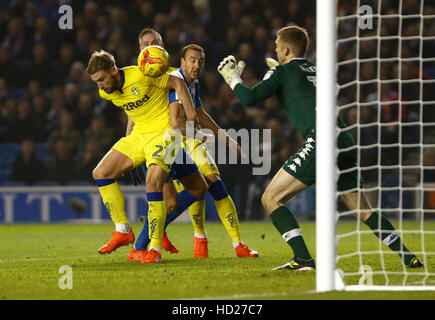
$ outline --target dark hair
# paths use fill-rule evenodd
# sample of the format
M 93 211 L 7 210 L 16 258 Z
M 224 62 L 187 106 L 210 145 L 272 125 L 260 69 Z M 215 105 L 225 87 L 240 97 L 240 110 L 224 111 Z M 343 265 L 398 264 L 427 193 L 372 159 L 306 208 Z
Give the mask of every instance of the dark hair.
M 196 44 L 189 44 L 182 49 L 181 53 L 181 57 L 184 58 L 185 58 L 186 52 L 189 50 L 195 50 L 201 52 L 204 56 L 205 54 L 205 53 L 204 49 L 200 46 Z

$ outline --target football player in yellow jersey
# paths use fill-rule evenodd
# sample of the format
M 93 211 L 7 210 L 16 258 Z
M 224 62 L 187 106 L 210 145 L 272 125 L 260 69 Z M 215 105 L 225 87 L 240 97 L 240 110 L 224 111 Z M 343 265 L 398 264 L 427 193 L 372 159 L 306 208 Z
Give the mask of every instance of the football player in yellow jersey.
M 166 74 L 158 78 L 145 77 L 136 65 L 117 69 L 113 55 L 105 51 L 93 52 L 88 64 L 87 72 L 92 80 L 98 85 L 100 96 L 104 99 L 111 101 L 114 105 L 123 109 L 136 125 L 129 136 L 121 138 L 103 158 L 92 173 L 104 203 L 116 226 L 116 230 L 111 240 L 99 249 L 99 253 L 108 253 L 123 245 L 127 245 L 135 240 L 133 232 L 129 226 L 125 211 L 125 200 L 121 190 L 115 179 L 125 172 L 138 166 L 146 161 L 148 168 L 146 179 L 146 189 L 149 208 L 148 213 L 149 225 L 150 249 L 142 259 L 144 263 L 154 263 L 161 262 L 161 253 L 163 229 L 167 214 L 162 192 L 164 183 L 172 166 L 170 160 L 170 142 L 165 135 L 170 130 L 168 102 L 168 90 L 173 89 L 181 96 L 181 100 L 188 106 L 186 113 L 190 120 L 194 121 L 196 116 L 191 97 L 185 83 L 179 78 Z M 192 202 L 202 199 L 207 189 L 207 185 L 201 173 L 197 171 L 187 172 L 180 179 L 187 190 Z
M 238 257 L 258 257 L 258 253 L 250 249 L 241 240 L 237 212 L 233 201 L 220 177 L 219 171 L 205 145 L 201 141 L 190 138 L 185 139 L 184 146 L 197 165 L 209 184 L 209 191 L 215 201 L 217 212 L 231 239 Z M 189 45 L 182 49 L 181 67 L 170 72 L 185 81 L 192 96 L 200 125 L 213 131 L 214 135 L 218 137 L 219 127 L 202 107 L 199 95 L 199 84 L 198 80 L 203 70 L 205 59 L 204 49 L 197 45 Z M 205 228 L 205 201 L 203 199 L 192 204 L 189 208 L 194 228 L 194 258 L 208 258 L 208 243 Z M 171 126 L 177 128 L 185 126 L 186 120 L 184 106 L 175 91 L 170 93 L 170 106 Z M 154 30 L 146 27 L 139 35 L 139 44 L 141 50 L 147 46 L 153 44 L 163 46 L 162 37 Z M 177 180 L 175 191 L 172 181 L 168 179 L 163 190 L 165 201 L 176 208 L 177 192 L 184 189 Z M 219 135 L 225 137 L 225 141 L 231 149 L 242 156 L 243 152 L 237 142 L 226 135 Z M 142 234 L 148 230 L 144 228 L 134 247 L 139 250 L 146 250 L 147 237 Z M 176 218 L 176 212 L 167 219 L 166 224 Z M 174 246 L 167 240 L 170 244 L 169 248 Z

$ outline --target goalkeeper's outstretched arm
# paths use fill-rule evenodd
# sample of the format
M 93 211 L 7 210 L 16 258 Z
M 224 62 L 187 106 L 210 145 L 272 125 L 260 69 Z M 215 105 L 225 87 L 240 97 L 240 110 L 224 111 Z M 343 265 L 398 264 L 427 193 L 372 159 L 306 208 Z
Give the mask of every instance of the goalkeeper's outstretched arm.
M 263 81 L 261 81 L 252 88 L 247 87 L 244 83 L 238 83 L 233 90 L 235 95 L 244 105 L 249 106 L 253 106 L 263 101 L 272 96 L 276 92 L 269 87 L 270 86 L 265 85 Z
M 222 75 L 227 84 L 232 88 L 237 98 L 245 105 L 252 106 L 272 96 L 276 92 L 279 87 L 279 82 L 277 77 L 272 77 L 270 76 L 266 77 L 252 88 L 246 86 L 241 79 L 241 75 L 245 65 L 243 61 L 239 61 L 236 65 L 236 59 L 232 56 L 227 56 L 220 64 L 217 71 Z M 270 71 L 273 75 L 273 71 Z

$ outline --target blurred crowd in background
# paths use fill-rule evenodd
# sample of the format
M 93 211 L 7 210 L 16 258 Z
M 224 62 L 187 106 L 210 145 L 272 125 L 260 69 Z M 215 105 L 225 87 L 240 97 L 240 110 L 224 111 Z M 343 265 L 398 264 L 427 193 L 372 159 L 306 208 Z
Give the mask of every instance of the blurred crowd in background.
M 262 79 L 267 69 L 264 58 L 275 57 L 275 32 L 284 26 L 295 24 L 307 29 L 311 40 L 307 58 L 315 62 L 315 0 L 297 1 L 238 0 L 220 1 L 205 0 L 147 1 L 108 1 L 0 0 L 0 148 L 3 152 L 0 168 L 0 183 L 12 185 L 17 182 L 33 185 L 44 182 L 65 185 L 80 181 L 93 183 L 91 172 L 102 157 L 119 138 L 125 135 L 126 117 L 122 110 L 99 98 L 96 85 L 91 82 L 85 70 L 92 51 L 104 49 L 114 54 L 118 67 L 136 64 L 139 51 L 137 36 L 144 27 L 152 27 L 161 33 L 173 67 L 179 65 L 181 48 L 194 42 L 205 48 L 206 56 L 204 72 L 201 78 L 201 98 L 205 109 L 223 129 L 271 129 L 272 138 L 271 145 L 263 145 L 263 149 L 272 151 L 272 168 L 268 176 L 252 176 L 251 165 L 219 165 L 223 180 L 236 199 L 242 220 L 245 216 L 248 194 L 247 182 L 254 184 L 258 195 L 280 167 L 299 147 L 303 141 L 275 96 L 254 107 L 243 107 L 215 69 L 221 60 L 230 53 L 247 63 L 242 77 L 249 87 Z M 422 63 L 413 59 L 398 64 L 398 58 L 418 57 L 421 49 L 424 56 L 433 55 L 435 42 L 417 39 L 402 41 L 395 39 L 381 41 L 370 37 L 378 35 L 377 19 L 372 29 L 357 34 L 367 39 L 345 41 L 338 46 L 338 62 L 344 62 L 338 69 L 340 113 L 361 145 L 381 143 L 392 144 L 391 148 L 370 147 L 361 151 L 361 165 L 370 167 L 379 164 L 403 164 L 410 160 L 420 165 L 423 161 L 435 161 L 434 149 L 421 151 L 419 145 L 400 150 L 394 143 L 421 144 L 425 138 L 425 143 L 433 143 L 435 125 L 422 128 L 417 122 L 434 122 L 433 104 L 422 104 L 415 100 L 434 101 L 434 82 L 421 85 L 420 79 L 434 79 L 434 63 Z M 435 36 L 435 19 L 428 19 L 420 31 L 420 18 L 400 20 L 395 18 L 382 19 L 380 35 Z M 73 10 L 73 30 L 61 30 L 58 25 L 59 5 L 69 4 Z M 357 36 L 356 18 L 340 20 L 338 27 L 340 40 Z M 337 14 L 344 16 L 356 14 L 356 1 L 341 0 Z M 404 1 L 403 14 L 420 13 L 419 1 Z M 365 181 L 378 184 L 380 178 L 377 169 L 362 171 Z M 399 10 L 395 1 L 383 1 L 382 14 L 396 14 Z M 435 6 L 425 1 L 424 14 L 435 14 Z M 393 124 L 380 127 L 376 125 L 359 127 L 353 124 L 369 124 L 377 121 Z M 380 63 L 374 58 L 380 57 L 393 59 Z M 365 1 L 376 9 L 378 1 Z M 391 82 L 379 82 L 378 79 L 395 79 Z M 416 123 L 408 126 L 400 126 L 404 122 Z M 399 84 L 399 79 L 412 81 Z M 369 61 L 356 63 L 357 58 Z M 357 109 L 355 101 L 362 103 Z M 129 184 L 125 176 L 121 181 Z M 397 103 L 408 100 L 413 103 Z M 362 81 L 358 86 L 354 80 Z
M 340 1 L 338 30 L 339 40 L 337 55 L 338 67 L 337 80 L 340 87 L 338 98 L 340 113 L 348 125 L 360 147 L 359 166 L 366 185 L 388 187 L 413 187 L 422 183 L 435 182 L 435 25 L 435 18 L 421 18 L 435 15 L 435 4 L 427 1 L 387 1 L 367 0 L 361 1 L 361 5 L 369 5 L 376 14 L 380 8 L 382 15 L 381 19 L 374 17 L 372 21 L 372 29 L 357 28 L 357 17 L 348 19 L 355 7 L 355 1 Z M 410 192 L 404 192 L 402 207 L 409 208 L 413 205 Z M 396 199 L 390 207 L 399 207 L 400 194 L 399 190 L 391 192 L 391 196 Z M 368 23 L 366 19 L 360 23 Z

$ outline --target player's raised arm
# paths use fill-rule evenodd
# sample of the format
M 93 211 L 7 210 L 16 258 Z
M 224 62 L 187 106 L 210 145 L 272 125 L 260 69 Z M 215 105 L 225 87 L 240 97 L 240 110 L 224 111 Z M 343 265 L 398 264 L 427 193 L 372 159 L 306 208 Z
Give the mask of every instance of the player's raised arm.
M 175 76 L 170 75 L 167 84 L 167 89 L 174 89 L 178 97 L 184 108 L 186 115 L 186 121 L 196 121 L 197 117 L 196 113 L 194 108 L 192 99 L 184 80 L 181 79 Z
M 183 108 L 178 101 L 174 101 L 169 104 L 169 108 L 170 124 L 172 128 L 181 128 L 185 126 L 186 120 Z
M 256 104 L 272 96 L 279 89 L 280 83 L 278 77 L 275 73 L 275 69 L 269 70 L 262 81 L 257 84 L 252 88 L 247 87 L 243 82 L 241 78 L 241 75 L 245 66 L 245 62 L 239 61 L 236 65 L 236 59 L 231 55 L 222 60 L 218 67 L 218 71 L 222 76 L 226 82 L 231 88 L 236 96 L 244 105 L 251 106 Z
M 241 148 L 239 144 L 222 130 L 209 114 L 205 111 L 202 106 L 197 108 L 197 115 L 200 127 L 210 129 L 216 137 L 223 137 L 227 146 L 236 153 L 243 157 L 246 157 L 246 155 Z M 221 130 L 221 134 L 219 134 L 219 130 Z

